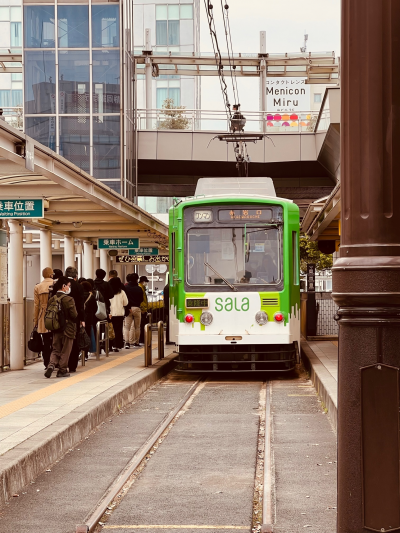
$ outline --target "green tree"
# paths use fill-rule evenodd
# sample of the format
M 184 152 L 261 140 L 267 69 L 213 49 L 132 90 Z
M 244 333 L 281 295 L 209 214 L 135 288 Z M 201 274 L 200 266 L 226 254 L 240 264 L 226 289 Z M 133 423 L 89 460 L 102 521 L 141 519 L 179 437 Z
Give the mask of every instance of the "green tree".
M 162 113 L 165 118 L 158 124 L 158 129 L 181 129 L 179 130 L 189 129 L 190 124 L 190 120 L 184 114 L 185 106 L 175 106 L 173 98 L 168 98 L 164 100 L 162 107 Z
M 317 241 L 311 241 L 308 237 L 304 235 L 300 237 L 300 267 L 302 272 L 306 272 L 306 265 L 309 263 L 315 264 L 318 271 L 329 269 L 331 269 L 333 264 L 333 258 L 331 254 L 327 255 L 320 252 Z

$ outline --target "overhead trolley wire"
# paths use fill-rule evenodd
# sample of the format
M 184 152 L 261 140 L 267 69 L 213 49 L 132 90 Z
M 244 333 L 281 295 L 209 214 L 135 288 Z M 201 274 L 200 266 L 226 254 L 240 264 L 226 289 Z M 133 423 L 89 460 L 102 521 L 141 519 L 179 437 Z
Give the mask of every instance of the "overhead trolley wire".
M 207 19 L 209 27 L 216 63 L 218 71 L 220 84 L 226 110 L 228 120 L 231 120 L 232 116 L 227 87 L 223 70 L 222 57 L 219 46 L 218 41 L 213 12 L 213 6 L 210 0 L 204 0 L 204 4 L 206 9 Z
M 234 98 L 234 102 L 236 105 L 240 105 L 239 96 L 236 73 L 236 68 L 234 58 L 233 48 L 232 43 L 232 38 L 230 29 L 229 14 L 229 6 L 226 2 L 224 5 L 223 0 L 220 0 L 225 32 L 227 47 L 228 57 L 230 69 L 232 85 L 233 92 Z

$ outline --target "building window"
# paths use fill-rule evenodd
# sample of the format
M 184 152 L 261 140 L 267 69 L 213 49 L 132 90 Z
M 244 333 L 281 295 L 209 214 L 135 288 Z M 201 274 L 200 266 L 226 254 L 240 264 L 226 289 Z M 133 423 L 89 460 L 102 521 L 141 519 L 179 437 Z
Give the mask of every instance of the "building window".
M 180 7 L 180 19 L 193 19 L 193 5 L 191 4 L 181 4 Z
M 120 62 L 119 51 L 110 50 L 110 51 L 100 50 L 102 51 L 93 51 L 93 113 L 119 113 L 120 109 Z
M 156 42 L 157 46 L 178 46 L 180 43 L 180 33 L 179 10 L 179 5 L 156 5 Z
M 81 117 L 62 117 L 60 123 L 60 155 L 61 155 L 86 172 L 90 173 L 90 120 L 89 116 L 83 116 Z
M 25 91 L 24 95 L 25 99 L 25 114 L 55 114 L 55 95 L 56 91 L 55 66 L 55 52 L 51 51 L 29 51 L 25 53 L 25 70 L 24 81 Z
M 92 5 L 92 46 L 96 48 L 105 47 L 113 48 L 114 47 L 119 47 L 119 5 Z
M 25 48 L 55 48 L 55 31 L 54 6 L 24 6 L 24 24 Z
M 23 103 L 23 101 L 22 90 L 12 90 L 11 92 L 12 106 L 15 107 L 22 107 Z
M 168 99 L 173 99 L 173 106 L 180 106 L 181 94 L 180 81 L 170 80 L 172 81 L 164 81 L 158 82 L 157 91 L 157 97 L 156 101 L 157 109 L 161 109 L 165 100 Z
M 58 46 L 61 48 L 89 48 L 89 33 L 88 6 L 70 5 L 58 5 Z
M 120 179 L 121 170 L 120 153 L 120 116 L 108 116 L 100 115 L 93 118 L 93 176 L 98 179 L 105 180 Z
M 21 47 L 22 45 L 21 24 L 21 22 L 11 22 L 10 27 L 10 38 L 11 36 L 10 42 L 11 48 L 17 47 Z
M 56 150 L 56 130 L 55 126 L 56 122 L 56 117 L 25 117 L 25 133 L 29 136 L 35 139 L 42 144 L 46 146 L 54 151 Z
M 5 107 L 10 107 L 11 105 L 11 91 L 9 90 L 0 90 L 0 107 L 4 108 Z
M 322 94 L 320 93 L 315 93 L 314 96 L 314 103 L 321 103 L 322 99 Z
M 59 113 L 83 114 L 88 113 L 90 108 L 89 73 L 89 51 L 61 51 L 59 54 Z

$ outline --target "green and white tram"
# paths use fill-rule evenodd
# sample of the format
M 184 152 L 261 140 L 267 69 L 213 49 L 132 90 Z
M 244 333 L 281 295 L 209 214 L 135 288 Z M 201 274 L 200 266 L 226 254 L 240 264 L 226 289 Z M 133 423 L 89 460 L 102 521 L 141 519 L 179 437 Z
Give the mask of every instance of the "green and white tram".
M 195 197 L 176 202 L 170 210 L 169 340 L 176 343 L 179 353 L 177 369 L 186 372 L 287 371 L 294 367 L 299 358 L 300 334 L 299 226 L 299 209 L 292 201 L 276 197 L 272 180 L 268 178 L 201 178 L 198 184 Z

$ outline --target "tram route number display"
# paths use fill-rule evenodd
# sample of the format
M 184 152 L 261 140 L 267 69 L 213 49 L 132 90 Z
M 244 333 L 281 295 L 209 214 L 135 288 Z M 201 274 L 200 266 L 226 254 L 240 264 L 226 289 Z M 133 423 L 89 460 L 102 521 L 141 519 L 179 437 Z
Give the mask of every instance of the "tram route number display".
M 167 255 L 125 255 L 123 256 L 119 255 L 115 257 L 117 263 L 169 263 L 169 256 Z
M 243 221 L 253 220 L 264 221 L 270 221 L 273 217 L 271 209 L 220 209 L 218 215 L 219 221 L 244 220 Z
M 209 306 L 209 302 L 208 298 L 187 298 L 186 301 L 186 308 L 190 309 L 199 308 L 208 308 Z

